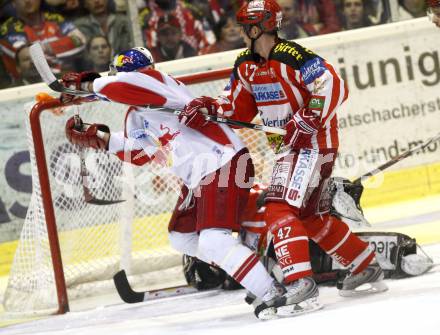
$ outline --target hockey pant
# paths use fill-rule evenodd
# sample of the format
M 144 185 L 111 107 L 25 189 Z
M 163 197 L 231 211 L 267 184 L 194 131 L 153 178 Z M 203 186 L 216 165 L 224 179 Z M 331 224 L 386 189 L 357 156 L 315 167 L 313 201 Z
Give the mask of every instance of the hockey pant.
M 220 187 L 220 183 L 223 173 L 222 168 L 215 172 L 213 176 L 207 176 L 213 181 L 202 185 L 199 191 L 201 197 L 195 197 L 192 202 L 186 201 L 189 205 L 182 209 L 182 205 L 184 197 L 180 198 L 173 213 L 169 226 L 169 236 L 171 244 L 175 249 L 185 254 L 196 257 L 210 264 L 217 265 L 243 286 L 257 296 L 262 297 L 272 284 L 273 280 L 259 260 L 258 256 L 232 236 L 232 230 L 238 230 L 240 217 L 246 205 L 249 195 L 250 183 L 248 188 L 242 188 L 236 185 L 236 180 L 246 180 L 253 175 L 253 166 L 250 160 L 244 171 L 240 172 L 239 159 L 241 155 L 246 154 L 248 150 L 243 150 L 234 157 L 229 165 L 229 184 L 225 187 Z M 238 173 L 244 173 L 245 178 L 237 178 Z M 188 190 L 184 188 L 182 193 L 187 194 Z

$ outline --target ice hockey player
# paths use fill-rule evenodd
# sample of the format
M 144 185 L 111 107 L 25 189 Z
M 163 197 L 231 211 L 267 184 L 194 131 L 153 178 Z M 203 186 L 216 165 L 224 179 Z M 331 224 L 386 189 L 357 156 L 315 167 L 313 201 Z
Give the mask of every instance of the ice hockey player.
M 356 232 L 357 236 L 366 241 L 376 250 L 376 259 L 383 269 L 386 277 L 396 279 L 421 275 L 430 270 L 434 265 L 433 261 L 417 243 L 415 239 L 405 234 L 394 232 L 379 232 L 369 229 L 365 232 Z M 255 184 L 251 189 L 249 199 L 241 221 L 240 234 L 241 241 L 261 256 L 264 264 L 276 279 L 283 282 L 283 275 L 278 265 L 275 264 L 276 258 L 273 248 L 272 237 L 264 220 L 264 200 L 267 189 L 263 184 Z M 363 215 L 358 196 L 360 189 L 359 185 L 355 184 L 344 178 L 332 177 L 330 182 L 331 186 L 332 201 L 331 214 L 340 218 L 352 228 L 361 230 L 371 226 Z M 230 290 L 241 288 L 234 280 L 220 269 L 195 258 L 184 255 L 183 260 L 183 271 L 188 284 L 200 290 L 219 288 Z M 320 248 L 317 244 L 310 240 L 309 245 L 310 257 L 314 281 L 319 284 L 324 283 L 328 285 L 338 285 L 338 281 L 343 278 L 346 272 L 343 268 Z M 245 301 L 249 302 L 255 299 L 249 294 Z M 341 196 L 346 205 L 340 207 Z M 362 287 L 358 287 L 358 294 L 362 294 Z M 353 201 L 348 201 L 349 197 Z
M 372 292 L 380 292 L 388 289 L 382 280 L 383 272 L 379 266 L 373 263 L 375 255 L 365 242 L 352 233 L 347 225 L 338 219 L 329 215 L 330 203 L 329 192 L 325 192 L 338 150 L 337 109 L 347 98 L 348 92 L 345 84 L 328 62 L 311 51 L 294 42 L 278 39 L 277 32 L 281 27 L 282 12 L 275 0 L 251 0 L 240 8 L 236 15 L 237 21 L 241 26 L 248 49 L 240 54 L 235 63 L 227 96 L 214 100 L 200 98 L 188 104 L 187 118 L 181 120 L 188 126 L 200 129 L 199 124 L 192 121 L 203 118 L 202 108 L 240 121 L 251 121 L 258 113 L 265 125 L 284 127 L 288 133 L 283 137 L 269 134 L 268 141 L 277 153 L 277 158 L 266 197 L 266 209 L 265 220 L 274 238 L 273 242 L 276 256 L 283 273 L 287 291 L 269 291 L 263 298 L 263 304 L 277 306 L 281 303 L 296 306 L 287 313 L 294 313 L 302 308 L 301 312 L 321 307 L 316 301 L 318 293 L 317 285 L 311 277 L 312 273 L 308 244 L 309 237 L 342 265 L 349 269 L 349 273 L 340 286 L 340 294 L 344 296 L 351 295 L 356 288 L 368 282 Z M 278 308 L 278 313 L 285 313 L 286 305 Z
M 72 73 L 64 75 L 62 82 L 65 86 L 89 91 L 104 99 L 130 105 L 125 121 L 125 128 L 123 132 L 111 132 L 106 125 L 98 124 L 88 125 L 74 117 L 68 120 L 66 127 L 66 135 L 71 143 L 88 148 L 103 149 L 115 154 L 121 159 L 137 165 L 142 165 L 152 160 L 168 166 L 171 172 L 182 179 L 184 186 L 169 225 L 169 236 L 172 247 L 185 254 L 197 257 L 208 263 L 217 264 L 243 286 L 257 296 L 262 298 L 275 290 L 284 289 L 270 276 L 256 254 L 231 235 L 232 227 L 238 225 L 238 217 L 246 203 L 253 180 L 253 165 L 247 150 L 237 135 L 228 126 L 200 121 L 205 126 L 199 131 L 192 129 L 181 124 L 176 116 L 165 109 L 181 109 L 194 98 L 184 84 L 160 71 L 155 70 L 153 60 L 149 51 L 144 48 L 134 48 L 116 55 L 113 64 L 114 76 L 102 77 L 95 73 Z M 73 98 L 68 95 L 63 95 L 64 102 Z M 255 315 L 262 317 L 259 312 Z
M 427 7 L 427 12 L 428 16 L 433 23 L 438 27 L 440 28 L 440 0 L 428 0 L 426 1 Z

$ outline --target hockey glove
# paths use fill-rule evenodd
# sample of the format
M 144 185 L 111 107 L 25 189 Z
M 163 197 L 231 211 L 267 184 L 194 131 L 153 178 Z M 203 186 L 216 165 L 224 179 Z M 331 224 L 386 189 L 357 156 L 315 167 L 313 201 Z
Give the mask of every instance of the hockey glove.
M 74 72 L 70 72 L 63 75 L 61 81 L 62 85 L 68 88 L 79 90 L 87 91 L 88 82 L 92 82 L 96 79 L 101 77 L 99 73 L 86 71 L 84 72 L 80 72 L 78 73 Z M 71 102 L 76 96 L 66 93 L 62 93 L 60 97 L 61 102 L 66 103 Z
M 108 126 L 101 124 L 89 124 L 83 123 L 81 119 L 75 117 L 71 117 L 66 124 L 65 131 L 67 139 L 73 144 L 78 145 L 83 148 L 89 148 L 105 150 L 108 149 L 108 140 L 105 139 L 102 133 L 106 133 L 110 134 L 110 130 Z
M 179 116 L 179 121 L 180 123 L 197 130 L 199 130 L 205 126 L 207 122 L 205 115 L 217 115 L 218 104 L 215 99 L 206 96 L 202 96 L 193 100 L 187 104 L 182 112 Z
M 319 120 L 317 116 L 310 111 L 304 108 L 303 108 L 294 114 L 293 118 L 286 124 L 285 129 L 287 133 L 284 136 L 284 145 L 289 146 L 293 149 L 299 149 L 305 147 L 309 147 L 311 138 L 315 134 L 316 134 L 320 126 Z

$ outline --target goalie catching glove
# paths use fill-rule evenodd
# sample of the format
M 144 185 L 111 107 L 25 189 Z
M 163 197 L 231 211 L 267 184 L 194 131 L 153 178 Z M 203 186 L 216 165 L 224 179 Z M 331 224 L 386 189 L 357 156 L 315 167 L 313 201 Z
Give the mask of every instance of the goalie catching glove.
M 90 83 L 96 79 L 101 77 L 99 73 L 87 71 L 83 72 L 78 73 L 74 72 L 67 73 L 62 76 L 61 83 L 64 87 L 77 90 L 85 91 L 89 91 L 88 87 Z M 66 103 L 71 102 L 76 96 L 66 93 L 62 93 L 60 97 L 60 102 Z
M 206 96 L 202 96 L 195 99 L 188 103 L 178 118 L 180 123 L 185 125 L 196 130 L 200 130 L 202 128 L 207 124 L 206 115 L 217 115 L 218 104 L 215 99 Z
M 89 148 L 105 150 L 108 149 L 108 141 L 110 130 L 108 126 L 101 124 L 89 124 L 83 123 L 79 117 L 71 117 L 66 124 L 65 131 L 67 139 L 73 144 L 78 145 L 83 148 Z

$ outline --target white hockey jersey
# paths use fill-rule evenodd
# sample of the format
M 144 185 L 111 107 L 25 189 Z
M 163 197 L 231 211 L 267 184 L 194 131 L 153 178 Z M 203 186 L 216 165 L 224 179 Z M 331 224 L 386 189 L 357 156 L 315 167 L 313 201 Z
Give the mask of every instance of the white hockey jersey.
M 181 110 L 193 97 L 184 84 L 165 74 L 156 70 L 149 69 L 141 72 L 121 72 L 114 76 L 98 78 L 94 82 L 94 90 L 100 97 L 113 101 L 131 105 L 126 115 L 124 132 L 112 133 L 109 144 L 109 151 L 115 154 L 121 159 L 137 165 L 143 165 L 153 159 L 157 162 L 169 168 L 171 172 L 181 178 L 190 189 L 197 187 L 201 179 L 228 163 L 236 153 L 244 147 L 243 143 L 233 130 L 223 124 L 210 123 L 200 132 L 180 124 L 176 115 L 163 108 Z

